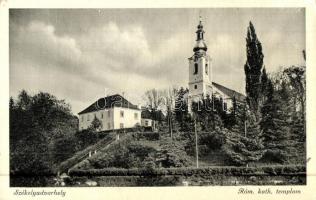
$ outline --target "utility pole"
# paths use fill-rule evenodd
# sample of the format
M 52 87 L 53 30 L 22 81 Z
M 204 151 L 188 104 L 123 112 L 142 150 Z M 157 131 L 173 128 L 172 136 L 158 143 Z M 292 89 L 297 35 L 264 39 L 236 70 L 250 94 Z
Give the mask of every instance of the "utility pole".
M 247 136 L 247 108 L 245 103 L 244 110 L 244 132 L 246 138 Z
M 245 137 L 247 137 L 247 123 L 246 118 L 244 124 L 244 129 Z
M 196 152 L 196 167 L 199 168 L 199 164 L 198 151 L 198 140 L 197 133 L 196 120 L 196 116 L 194 119 L 195 136 L 195 140 Z
M 172 115 L 171 117 L 172 113 L 171 110 L 169 115 L 170 117 L 170 130 L 171 138 L 173 141 L 173 133 L 172 120 Z
M 244 119 L 244 132 L 246 138 L 247 136 L 247 108 L 245 105 Z M 246 168 L 248 168 L 249 164 L 247 161 Z
M 173 140 L 173 136 L 172 123 L 172 115 L 171 117 L 172 113 L 170 109 L 170 106 L 167 107 L 168 113 L 168 123 L 169 129 L 171 140 Z

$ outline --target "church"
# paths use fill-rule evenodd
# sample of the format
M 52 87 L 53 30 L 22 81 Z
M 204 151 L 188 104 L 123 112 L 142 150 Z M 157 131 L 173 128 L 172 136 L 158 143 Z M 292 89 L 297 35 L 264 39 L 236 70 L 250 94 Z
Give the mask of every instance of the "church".
M 192 102 L 196 102 L 201 100 L 209 95 L 210 97 L 214 97 L 221 100 L 223 108 L 223 110 L 229 112 L 229 109 L 233 107 L 233 99 L 236 99 L 237 102 L 242 103 L 245 101 L 245 96 L 242 94 L 212 81 L 212 62 L 211 58 L 207 53 L 207 46 L 204 40 L 204 33 L 202 21 L 200 18 L 196 33 L 196 43 L 193 49 L 194 54 L 189 59 L 189 93 L 186 98 L 187 98 L 189 109 L 187 110 L 191 111 Z M 131 128 L 137 125 L 148 126 L 148 122 L 150 119 L 143 116 L 140 107 L 133 104 L 122 96 L 118 94 L 110 96 L 104 97 L 96 101 L 85 109 L 78 113 L 79 117 L 79 130 L 87 129 L 91 124 L 94 118 L 100 119 L 102 126 L 101 131 L 114 130 L 118 129 Z
M 201 17 L 196 32 L 196 43 L 193 49 L 194 54 L 189 59 L 189 82 L 188 84 L 189 88 L 188 101 L 189 111 L 191 111 L 192 102 L 197 102 L 208 96 L 213 97 L 219 99 L 223 102 L 223 110 L 228 112 L 233 106 L 233 99 L 235 98 L 237 102 L 242 103 L 245 101 L 245 96 L 238 92 L 228 88 L 220 84 L 213 82 L 212 77 L 212 61 L 211 57 L 207 53 L 207 46 L 204 37 L 205 31 L 203 30 L 203 26 Z

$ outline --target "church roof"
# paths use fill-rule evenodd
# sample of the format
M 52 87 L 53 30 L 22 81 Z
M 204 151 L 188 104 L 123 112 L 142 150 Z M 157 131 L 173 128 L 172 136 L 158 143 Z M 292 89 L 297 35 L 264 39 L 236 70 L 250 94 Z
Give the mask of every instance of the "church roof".
M 234 90 L 228 88 L 224 86 L 214 82 L 212 82 L 213 87 L 214 86 L 225 94 L 231 98 L 235 97 L 238 102 L 244 102 L 246 98 L 246 96 Z
M 139 110 L 139 108 L 135 105 L 131 103 L 119 94 L 115 94 L 115 95 L 108 96 L 106 97 L 100 98 L 95 102 L 89 106 L 85 109 L 78 113 L 78 115 L 92 112 L 105 109 L 116 107 L 120 107 Z

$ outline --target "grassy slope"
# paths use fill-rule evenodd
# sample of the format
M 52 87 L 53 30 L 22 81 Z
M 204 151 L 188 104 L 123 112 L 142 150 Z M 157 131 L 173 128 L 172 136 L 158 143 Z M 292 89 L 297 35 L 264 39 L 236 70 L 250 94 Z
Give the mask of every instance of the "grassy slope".
M 70 158 L 64 161 L 60 164 L 58 168 L 59 172 L 64 173 L 62 172 L 67 172 L 68 170 L 69 169 L 86 157 L 87 157 L 90 151 L 98 150 L 103 147 L 106 146 L 113 141 L 114 141 L 115 136 L 112 134 L 110 134 L 95 144 L 90 146 L 89 146 L 83 150 L 77 152 Z

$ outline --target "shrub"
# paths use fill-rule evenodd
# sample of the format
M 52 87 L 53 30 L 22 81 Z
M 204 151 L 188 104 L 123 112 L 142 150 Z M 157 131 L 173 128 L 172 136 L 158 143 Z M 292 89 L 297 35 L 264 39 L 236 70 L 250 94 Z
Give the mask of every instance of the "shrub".
M 148 146 L 137 142 L 133 142 L 130 138 L 125 140 L 117 142 L 119 143 L 114 144 L 103 153 L 96 157 L 91 159 L 90 161 L 91 165 L 95 168 L 107 168 L 112 167 L 125 168 L 144 167 L 144 160 L 148 157 L 152 156 L 153 158 L 155 155 L 156 151 L 157 150 L 150 146 Z
M 264 162 L 281 163 L 279 164 L 283 163 L 283 162 L 285 158 L 281 151 L 276 150 L 272 151 L 271 150 L 267 150 L 263 155 L 263 156 L 260 160 Z
M 157 157 L 158 165 L 160 165 L 167 168 L 172 167 L 181 167 L 190 166 L 191 162 L 189 157 L 185 151 L 183 142 L 181 141 L 171 140 L 168 138 L 163 138 L 165 139 L 161 141 L 160 146 L 161 150 L 157 153 Z
M 139 139 L 143 139 L 151 141 L 156 141 L 160 139 L 160 133 L 158 132 L 136 132 L 138 133 L 134 133 L 134 135 L 139 141 Z
M 214 132 L 203 132 L 199 134 L 199 144 L 202 144 L 207 145 L 208 148 L 212 150 L 216 150 L 220 149 L 222 145 L 223 145 L 225 141 L 225 137 L 223 133 L 216 131 L 212 131 Z

